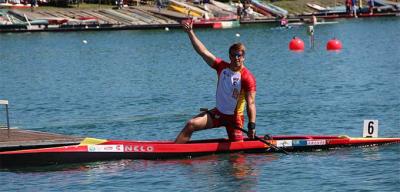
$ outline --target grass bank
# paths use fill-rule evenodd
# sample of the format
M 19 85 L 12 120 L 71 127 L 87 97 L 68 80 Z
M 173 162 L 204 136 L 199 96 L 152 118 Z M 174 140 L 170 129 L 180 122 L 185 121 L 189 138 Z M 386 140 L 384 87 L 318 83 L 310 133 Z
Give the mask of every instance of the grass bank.
M 293 14 L 298 15 L 296 14 L 310 13 L 315 12 L 315 10 L 308 7 L 306 3 L 312 3 L 317 4 L 324 7 L 331 7 L 344 5 L 345 1 L 346 0 L 277 0 L 273 1 L 267 0 L 262 0 L 262 2 L 267 3 L 271 3 L 275 5 L 283 8 L 287 10 L 290 14 Z M 362 0 L 362 4 L 363 6 L 367 6 L 367 0 Z
M 264 3 L 271 3 L 277 6 L 281 7 L 285 9 L 291 14 L 298 15 L 296 14 L 311 13 L 316 11 L 307 6 L 307 3 L 314 3 L 320 5 L 324 7 L 332 7 L 337 6 L 344 5 L 345 0 L 271 0 L 258 0 Z M 68 8 L 80 9 L 84 9 L 111 8 L 116 6 L 111 4 L 109 1 L 107 4 L 99 4 L 83 3 L 71 5 L 68 6 Z M 43 8 L 44 10 L 49 9 L 57 9 L 61 8 L 61 7 L 47 6 L 41 6 L 36 9 L 42 10 Z M 363 0 L 363 6 L 367 6 L 366 1 L 367 3 L 367 0 Z M 62 6 L 62 10 L 63 9 L 67 8 Z M 229 0 L 221 0 L 225 2 Z M 231 0 L 234 1 L 234 2 L 239 0 Z M 151 0 L 146 1 L 151 2 Z

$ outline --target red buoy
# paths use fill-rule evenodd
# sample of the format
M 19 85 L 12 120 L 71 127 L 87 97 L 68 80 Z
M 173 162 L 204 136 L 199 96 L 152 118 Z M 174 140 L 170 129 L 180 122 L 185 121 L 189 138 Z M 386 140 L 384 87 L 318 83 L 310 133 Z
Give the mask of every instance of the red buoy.
M 299 52 L 304 51 L 304 43 L 301 39 L 297 37 L 292 37 L 294 38 L 290 41 L 289 45 L 289 49 L 292 51 Z
M 326 49 L 329 51 L 338 51 L 342 49 L 342 43 L 338 40 L 335 38 L 332 39 L 327 42 Z

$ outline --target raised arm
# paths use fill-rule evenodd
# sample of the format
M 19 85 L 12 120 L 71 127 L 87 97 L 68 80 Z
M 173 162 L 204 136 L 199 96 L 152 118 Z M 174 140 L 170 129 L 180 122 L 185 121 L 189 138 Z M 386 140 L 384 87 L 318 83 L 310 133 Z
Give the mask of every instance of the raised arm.
M 183 23 L 183 27 L 184 29 L 187 33 L 191 42 L 193 47 L 196 51 L 210 67 L 212 66 L 216 59 L 216 57 L 206 48 L 202 42 L 198 39 L 193 30 L 193 21 L 191 18 Z

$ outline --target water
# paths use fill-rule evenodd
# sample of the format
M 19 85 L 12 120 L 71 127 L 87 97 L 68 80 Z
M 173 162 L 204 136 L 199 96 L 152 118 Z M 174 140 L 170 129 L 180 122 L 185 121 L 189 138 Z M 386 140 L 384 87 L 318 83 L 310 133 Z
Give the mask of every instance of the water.
M 0 99 L 10 100 L 11 124 L 20 128 L 74 135 L 113 139 L 148 140 L 173 140 L 189 117 L 197 113 L 200 107 L 213 107 L 216 84 L 216 76 L 193 50 L 186 35 L 180 30 L 131 31 L 0 34 Z M 237 41 L 243 41 L 247 47 L 246 64 L 257 78 L 257 133 L 284 134 L 305 134 L 362 136 L 363 119 L 378 119 L 380 137 L 399 137 L 400 117 L 400 58 L 399 49 L 400 21 L 396 18 L 341 20 L 339 24 L 316 26 L 316 47 L 313 51 L 308 47 L 304 53 L 289 53 L 287 46 L 292 36 L 299 36 L 308 45 L 305 27 L 294 27 L 290 29 L 279 29 L 264 25 L 257 25 L 225 30 L 198 30 L 197 34 L 215 55 L 227 59 L 227 47 Z M 205 191 L 340 191 L 400 191 L 400 151 L 399 144 L 372 148 L 356 148 L 314 153 L 295 153 L 287 156 L 280 154 L 223 154 L 191 159 L 161 161 L 127 160 L 0 171 L 1 191 Z M 344 48 L 340 53 L 325 52 L 325 43 L 334 36 L 342 41 Z M 223 128 L 195 133 L 192 139 L 226 137 Z

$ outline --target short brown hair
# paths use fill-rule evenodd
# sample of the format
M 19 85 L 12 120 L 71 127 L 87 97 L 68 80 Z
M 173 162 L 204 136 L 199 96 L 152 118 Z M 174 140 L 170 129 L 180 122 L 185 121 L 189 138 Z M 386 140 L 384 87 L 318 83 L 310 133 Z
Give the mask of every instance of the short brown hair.
M 229 54 L 233 54 L 234 51 L 242 51 L 244 53 L 246 49 L 244 45 L 245 44 L 243 44 L 239 42 L 237 43 L 236 43 L 230 46 L 229 50 Z

